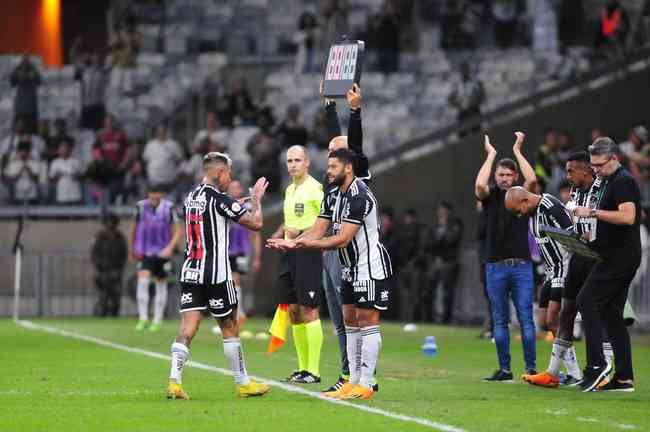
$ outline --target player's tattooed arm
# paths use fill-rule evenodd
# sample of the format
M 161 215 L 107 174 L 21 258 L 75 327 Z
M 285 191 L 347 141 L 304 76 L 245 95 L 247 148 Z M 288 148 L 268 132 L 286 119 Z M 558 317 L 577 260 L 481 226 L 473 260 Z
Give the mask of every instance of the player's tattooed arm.
M 319 239 L 312 239 L 314 240 L 298 238 L 295 242 L 297 248 L 314 249 L 329 250 L 342 248 L 347 246 L 352 240 L 360 228 L 360 225 L 351 223 L 344 222 L 341 226 L 341 229 L 339 233 L 332 236 Z
M 250 202 L 251 206 L 250 210 L 241 217 L 238 222 L 250 230 L 257 231 L 261 230 L 263 226 L 263 222 L 262 205 L 261 201 L 268 186 L 268 181 L 263 177 L 258 179 L 252 189 L 251 198 Z

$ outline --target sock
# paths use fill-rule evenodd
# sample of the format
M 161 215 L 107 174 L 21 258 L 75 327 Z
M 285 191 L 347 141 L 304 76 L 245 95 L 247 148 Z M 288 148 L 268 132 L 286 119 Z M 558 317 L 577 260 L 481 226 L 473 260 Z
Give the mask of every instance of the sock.
M 578 380 L 582 379 L 582 372 L 579 366 L 576 355 L 575 348 L 572 344 L 564 353 L 563 361 L 566 368 L 569 374 L 574 378 L 578 379 Z
M 242 385 L 246 385 L 250 383 L 250 379 L 247 372 L 239 338 L 229 338 L 223 340 L 224 353 L 231 367 L 236 385 L 237 384 Z
M 307 370 L 309 365 L 309 345 L 308 343 L 306 325 L 304 324 L 293 324 L 292 327 L 293 338 L 296 351 L 298 359 L 298 370 L 303 371 Z
M 183 367 L 189 356 L 189 351 L 188 347 L 183 344 L 176 342 L 174 342 L 171 347 L 171 367 L 169 379 L 175 383 L 182 384 L 182 375 Z
M 371 389 L 375 381 L 374 378 L 375 369 L 381 347 L 382 340 L 379 325 L 361 328 L 362 347 L 361 352 L 361 372 L 360 385 Z
M 613 348 L 610 342 L 609 341 L 605 341 L 604 343 L 603 341 L 603 351 L 605 358 L 606 362 L 609 364 L 613 364 L 614 356 Z
M 358 327 L 346 327 L 347 350 L 350 373 L 349 380 L 350 384 L 359 384 L 361 371 L 361 348 L 362 340 L 360 330 Z
M 316 320 L 305 324 L 306 334 L 308 345 L 308 366 L 307 370 L 315 376 L 320 376 L 319 365 L 320 361 L 320 357 L 323 341 L 323 332 L 320 319 Z
M 551 356 L 549 366 L 547 370 L 548 373 L 554 376 L 559 376 L 559 372 L 562 365 L 562 360 L 563 360 L 565 351 L 571 347 L 571 343 L 560 338 L 556 338 L 553 344 Z
M 150 278 L 138 278 L 136 295 L 139 320 L 144 321 L 148 320 L 149 293 L 149 288 Z
M 153 324 L 160 324 L 162 321 L 167 301 L 168 291 L 168 286 L 166 281 L 158 281 L 155 286 L 156 292 L 155 291 L 154 305 Z

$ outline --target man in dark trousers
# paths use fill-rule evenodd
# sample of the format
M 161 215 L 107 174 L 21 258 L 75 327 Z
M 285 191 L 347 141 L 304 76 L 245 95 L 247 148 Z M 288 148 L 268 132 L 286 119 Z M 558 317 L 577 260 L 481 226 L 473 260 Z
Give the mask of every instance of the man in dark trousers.
M 489 181 L 497 153 L 486 134 L 484 144 L 487 155 L 486 159 L 478 174 L 475 185 L 475 193 L 485 209 L 487 221 L 486 238 L 486 280 L 493 320 L 493 331 L 498 355 L 499 369 L 485 381 L 507 382 L 512 381 L 513 375 L 510 366 L 509 313 L 509 299 L 512 298 L 520 324 L 526 371 L 528 375 L 536 375 L 535 329 L 533 318 L 533 306 L 534 287 L 531 258 L 528 243 L 529 217 L 520 217 L 508 212 L 505 206 L 505 197 L 507 190 L 515 184 L 519 177 L 518 164 L 524 177 L 524 188 L 528 190 L 536 181 L 534 170 L 523 155 L 521 148 L 525 137 L 522 132 L 516 132 L 516 141 L 512 150 L 518 162 L 508 159 L 498 160 L 494 178 L 496 186 L 490 186 Z
M 577 304 L 582 316 L 587 348 L 587 365 L 581 386 L 585 393 L 596 390 L 634 392 L 631 345 L 623 314 L 630 284 L 640 264 L 641 258 L 640 225 L 641 214 L 639 186 L 634 179 L 618 160 L 618 147 L 610 137 L 597 138 L 589 148 L 590 162 L 596 175 L 603 178 L 602 195 L 597 208 L 577 207 L 574 211 L 575 216 L 595 218 L 596 222 L 595 239 L 590 239 L 592 246 L 603 259 L 594 265 L 577 299 Z M 616 368 L 615 374 L 609 383 L 602 385 L 612 366 L 606 362 L 602 349 L 602 324 L 605 328 L 613 346 Z
M 128 255 L 128 251 L 126 237 L 118 230 L 119 220 L 115 214 L 107 214 L 103 221 L 103 229 L 97 233 L 93 240 L 91 251 L 91 259 L 95 267 L 95 284 L 98 291 L 98 299 L 94 312 L 96 316 L 118 316 L 120 308 L 122 278 Z

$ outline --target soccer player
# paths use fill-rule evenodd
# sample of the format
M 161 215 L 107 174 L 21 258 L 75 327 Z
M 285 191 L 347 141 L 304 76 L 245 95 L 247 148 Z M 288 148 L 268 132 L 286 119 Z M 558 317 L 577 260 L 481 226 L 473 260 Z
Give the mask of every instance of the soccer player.
M 297 383 L 310 384 L 320 382 L 320 356 L 323 340 L 323 333 L 319 313 L 323 264 L 320 251 L 296 250 L 285 254 L 281 257 L 279 283 L 280 288 L 279 303 L 289 304 L 289 314 L 292 325 L 292 333 L 298 359 L 298 370 L 289 375 L 285 381 Z M 324 193 L 322 185 L 309 174 L 310 161 L 307 150 L 301 146 L 291 146 L 287 152 L 287 169 L 293 181 L 286 188 L 284 202 L 284 222 L 271 237 L 275 239 L 294 239 L 313 226 L 319 214 Z
M 348 136 L 341 135 L 341 128 L 339 123 L 335 99 L 324 98 L 322 81 L 321 80 L 320 94 L 324 101 L 328 134 L 330 138 L 328 149 L 331 152 L 340 148 L 348 148 L 355 153 L 357 159 L 354 168 L 355 176 L 368 184 L 371 177 L 368 158 L 363 152 L 363 140 L 361 115 L 362 101 L 362 92 L 360 87 L 356 84 L 347 92 L 346 96 L 350 109 L 348 127 Z M 323 270 L 324 288 L 330 317 L 338 338 L 341 361 L 341 374 L 336 383 L 324 390 L 324 392 L 332 392 L 341 388 L 349 379 L 349 364 L 347 356 L 347 349 L 346 334 L 342 311 L 341 278 L 342 270 L 337 251 L 333 250 L 323 252 Z M 338 186 L 327 184 L 326 193 Z M 373 388 L 378 391 L 378 385 Z
M 506 192 L 505 202 L 506 208 L 521 215 L 530 215 L 532 222 L 532 232 L 536 240 L 545 263 L 545 279 L 541 296 L 547 300 L 540 302 L 540 308 L 548 305 L 547 316 L 546 320 L 553 334 L 557 336 L 562 295 L 568 275 L 571 252 L 565 249 L 560 243 L 541 231 L 542 227 L 547 226 L 565 229 L 573 229 L 573 224 L 571 216 L 560 200 L 549 194 L 536 195 L 520 187 L 513 187 Z M 555 377 L 549 382 L 559 384 L 559 371 L 563 360 L 572 376 L 580 376 L 581 373 L 575 357 L 575 352 L 569 342 L 558 339 L 554 342 L 550 365 L 547 371 L 549 376 Z M 532 383 L 540 374 L 522 374 L 522 380 Z M 571 355 L 566 357 L 567 350 Z
M 202 318 L 202 311 L 207 310 L 218 322 L 222 330 L 224 353 L 233 373 L 236 386 L 236 394 L 240 397 L 261 396 L 270 390 L 268 385 L 256 383 L 248 377 L 240 341 L 237 314 L 238 303 L 228 257 L 229 229 L 230 222 L 236 222 L 253 231 L 259 231 L 263 224 L 262 206 L 261 201 L 268 186 L 265 178 L 259 178 L 252 189 L 249 210 L 225 193 L 231 181 L 231 161 L 227 155 L 215 151 L 204 156 L 203 163 L 204 178 L 202 183 L 189 193 L 184 203 L 185 221 L 187 241 L 185 259 L 180 273 L 181 293 L 180 304 L 181 320 L 178 334 L 171 347 L 171 368 L 166 397 L 173 399 L 190 399 L 182 387 L 182 372 L 189 355 L 190 344 L 198 329 Z
M 167 301 L 167 279 L 171 266 L 169 260 L 182 234 L 174 206 L 172 202 L 163 198 L 162 189 L 156 185 L 150 185 L 147 199 L 138 202 L 136 216 L 131 230 L 129 251 L 132 260 L 137 260 L 137 288 L 136 295 L 139 320 L 136 326 L 136 331 L 144 331 L 149 325 L 149 330 L 154 332 L 160 329 Z M 155 282 L 155 291 L 153 320 L 150 326 L 148 321 L 149 298 L 149 285 L 153 275 Z
M 331 397 L 343 399 L 371 399 L 374 394 L 374 373 L 381 346 L 380 312 L 389 309 L 391 286 L 387 281 L 393 274 L 390 258 L 386 250 L 379 240 L 379 212 L 378 203 L 369 187 L 354 175 L 355 153 L 347 149 L 338 149 L 329 154 L 327 174 L 330 182 L 338 186 L 324 200 L 334 199 L 333 205 L 329 202 L 323 202 L 318 221 L 312 229 L 294 240 L 268 239 L 268 247 L 284 250 L 305 249 L 327 250 L 336 248 L 343 268 L 343 312 L 347 336 L 347 355 L 351 361 L 349 381 L 336 391 L 324 394 Z M 334 227 L 332 236 L 323 237 L 330 226 Z

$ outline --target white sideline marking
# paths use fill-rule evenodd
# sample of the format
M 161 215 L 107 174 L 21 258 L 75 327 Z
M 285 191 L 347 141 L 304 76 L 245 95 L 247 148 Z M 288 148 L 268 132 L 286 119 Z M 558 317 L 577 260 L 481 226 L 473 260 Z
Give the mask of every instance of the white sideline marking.
M 363 411 L 384 416 L 390 418 L 414 423 L 444 432 L 466 432 L 465 430 L 451 425 L 432 421 L 422 418 L 404 415 L 381 409 L 337 399 L 328 398 L 319 393 L 307 390 L 277 381 L 251 375 L 251 379 L 294 393 L 305 395 L 331 403 L 353 408 Z M 162 354 L 116 343 L 106 340 L 44 325 L 34 323 L 30 321 L 16 320 L 17 324 L 27 329 L 41 331 L 80 340 L 131 353 L 139 354 L 153 358 L 169 361 L 172 357 Z M 186 366 L 232 376 L 232 371 L 195 361 L 187 361 Z

